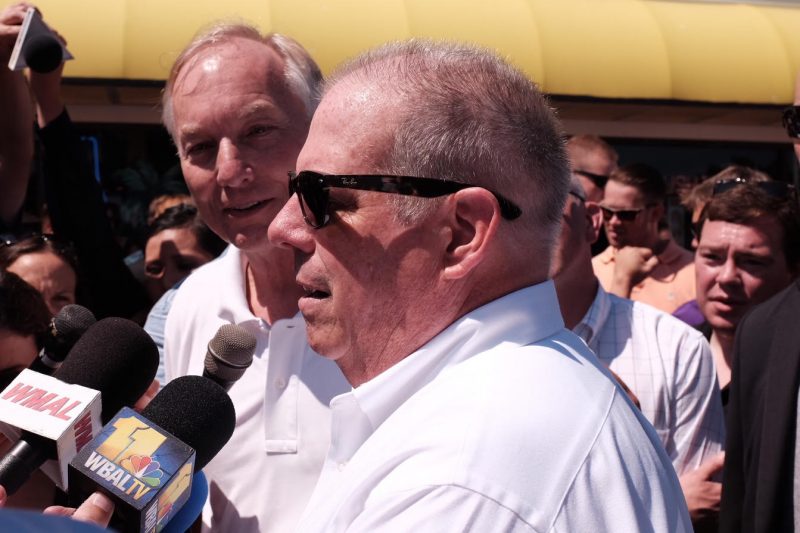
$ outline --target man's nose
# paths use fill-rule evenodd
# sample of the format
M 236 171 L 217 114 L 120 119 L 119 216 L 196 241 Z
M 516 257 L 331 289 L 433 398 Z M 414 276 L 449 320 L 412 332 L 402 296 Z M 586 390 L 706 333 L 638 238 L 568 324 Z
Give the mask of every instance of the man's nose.
M 217 156 L 217 181 L 221 186 L 230 187 L 238 187 L 253 180 L 253 170 L 244 159 L 240 150 L 234 143 L 227 139 L 223 139 L 219 145 Z
M 312 253 L 314 249 L 314 229 L 305 222 L 297 195 L 293 194 L 273 220 L 268 229 L 268 236 L 271 243 L 276 246 L 284 248 L 296 249 L 306 254 Z
M 733 259 L 729 257 L 725 262 L 720 269 L 717 276 L 717 282 L 722 285 L 740 284 L 741 280 L 740 272 Z

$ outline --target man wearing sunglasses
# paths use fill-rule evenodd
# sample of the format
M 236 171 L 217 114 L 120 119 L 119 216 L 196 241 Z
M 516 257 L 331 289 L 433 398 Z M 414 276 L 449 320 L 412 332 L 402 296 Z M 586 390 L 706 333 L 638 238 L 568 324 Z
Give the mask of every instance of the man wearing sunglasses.
M 776 181 L 750 182 L 740 178 L 719 181 L 703 216 L 696 262 L 699 305 L 712 329 L 712 344 L 722 385 L 730 384 L 727 414 L 728 429 L 719 531 L 788 532 L 797 530 L 800 474 L 798 427 L 798 387 L 800 380 L 800 290 L 797 277 L 800 272 L 800 215 L 796 190 L 788 184 Z
M 587 201 L 598 203 L 602 202 L 604 195 L 604 189 L 610 175 L 618 166 L 618 153 L 605 141 L 596 135 L 584 134 L 578 134 L 569 138 L 566 144 L 566 148 L 572 173 L 579 181 L 586 195 Z M 601 228 L 598 238 L 592 245 L 591 251 L 593 256 L 599 254 L 606 249 L 609 243 L 604 230 Z
M 606 186 L 604 199 L 600 205 L 609 246 L 605 251 L 593 258 L 594 270 L 604 289 L 616 295 L 649 304 L 668 313 L 673 313 L 679 306 L 695 298 L 694 274 L 692 253 L 678 246 L 671 238 L 665 240 L 660 236 L 659 223 L 663 217 L 666 186 L 662 177 L 656 169 L 644 164 L 631 164 L 613 171 Z
M 595 135 L 579 134 L 569 138 L 566 144 L 566 148 L 572 173 L 578 178 L 585 193 L 587 201 L 598 203 L 602 201 L 604 196 L 604 189 L 610 174 L 617 168 L 618 154 L 612 147 L 601 138 Z
M 285 173 L 294 166 L 316 104 L 322 75 L 301 45 L 281 35 L 262 36 L 251 26 L 218 24 L 196 37 L 175 61 L 164 92 L 163 119 L 177 146 L 183 174 L 202 218 L 214 232 L 231 244 L 222 256 L 198 269 L 183 282 L 168 314 L 165 335 L 165 361 L 167 378 L 202 373 L 208 343 L 222 324 L 237 323 L 257 338 L 256 354 L 250 367 L 229 391 L 237 412 L 236 428 L 227 446 L 203 469 L 210 485 L 210 496 L 203 514 L 204 527 L 218 532 L 292 532 L 313 488 L 329 445 L 330 417 L 328 403 L 331 397 L 350 388 L 336 365 L 314 354 L 306 343 L 303 319 L 297 314 L 297 299 L 303 292 L 295 285 L 292 254 L 269 245 L 266 228 L 288 198 Z
M 708 479 L 721 470 L 724 457 L 721 453 L 725 438 L 724 417 L 714 364 L 708 344 L 700 332 L 675 318 L 640 302 L 633 302 L 608 293 L 600 286 L 592 270 L 590 245 L 596 238 L 602 219 L 598 205 L 586 201 L 579 183 L 574 176 L 562 218 L 562 228 L 551 268 L 566 326 L 578 334 L 597 355 L 632 391 L 639 400 L 641 410 L 656 429 L 680 479 L 691 515 L 696 527 L 718 510 L 720 483 Z M 715 507 L 714 511 L 707 508 L 710 500 Z
M 323 471 L 300 526 L 300 531 L 641 531 L 689 531 L 691 527 L 675 473 L 652 428 L 577 336 L 564 329 L 553 284 L 547 277 L 570 176 L 557 123 L 541 94 L 524 75 L 484 49 L 425 41 L 389 44 L 355 59 L 331 77 L 288 185 L 293 195 L 269 227 L 270 241 L 294 253 L 297 283 L 305 290 L 299 301 L 311 347 L 338 364 L 354 389 L 333 399 L 331 445 Z

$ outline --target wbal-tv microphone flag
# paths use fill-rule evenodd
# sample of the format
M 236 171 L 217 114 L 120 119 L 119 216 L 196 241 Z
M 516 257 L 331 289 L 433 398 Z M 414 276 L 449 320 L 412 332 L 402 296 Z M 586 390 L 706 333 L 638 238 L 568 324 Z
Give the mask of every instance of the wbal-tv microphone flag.
M 123 408 L 72 461 L 69 466 L 70 499 L 79 502 L 84 500 L 96 490 L 104 491 L 115 503 L 115 512 L 121 519 L 125 531 L 152 532 L 159 531 L 183 505 L 190 496 L 196 451 L 156 424 L 130 408 Z

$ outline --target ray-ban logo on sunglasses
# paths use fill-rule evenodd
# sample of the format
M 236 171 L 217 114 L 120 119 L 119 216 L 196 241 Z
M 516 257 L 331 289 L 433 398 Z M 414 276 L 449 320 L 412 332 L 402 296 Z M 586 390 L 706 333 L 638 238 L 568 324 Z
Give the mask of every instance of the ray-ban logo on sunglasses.
M 343 177 L 342 180 L 342 184 L 345 185 L 350 186 L 355 185 L 357 184 L 357 180 L 353 178 Z

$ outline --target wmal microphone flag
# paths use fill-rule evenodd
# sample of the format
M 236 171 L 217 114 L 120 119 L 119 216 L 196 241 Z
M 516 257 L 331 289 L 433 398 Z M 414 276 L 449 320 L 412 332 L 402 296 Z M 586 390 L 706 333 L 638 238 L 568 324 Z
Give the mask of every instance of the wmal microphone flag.
M 51 376 L 25 369 L 0 394 L 0 430 L 11 440 L 17 440 L 24 431 L 48 442 L 52 448 L 51 457 L 58 460 L 45 462 L 41 468 L 61 490 L 67 490 L 67 469 L 69 461 L 101 431 L 101 396 L 99 392 L 79 385 L 65 383 Z

